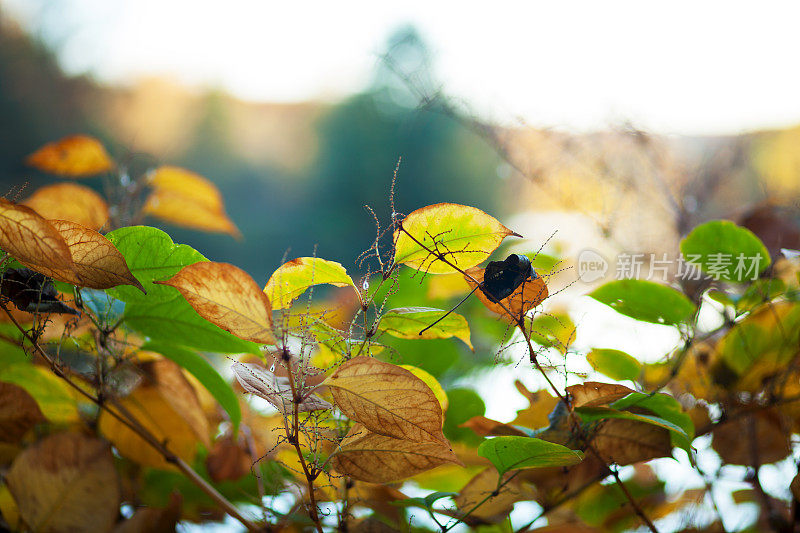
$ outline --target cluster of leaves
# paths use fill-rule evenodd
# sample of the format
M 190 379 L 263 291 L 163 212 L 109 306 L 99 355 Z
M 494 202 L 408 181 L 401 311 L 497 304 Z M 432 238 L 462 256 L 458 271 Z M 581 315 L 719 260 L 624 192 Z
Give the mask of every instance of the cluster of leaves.
M 709 493 L 713 484 L 667 502 L 663 483 L 650 473 L 646 462 L 684 450 L 691 461 L 695 437 L 712 432 L 712 447 L 726 463 L 746 465 L 756 472 L 748 478 L 772 528 L 788 524 L 787 505 L 767 494 L 758 482 L 758 468 L 789 456 L 799 401 L 797 271 L 789 262 L 769 268 L 768 252 L 753 234 L 728 222 L 712 222 L 696 228 L 682 243 L 683 253 L 698 256 L 705 269 L 720 252 L 762 256 L 760 280 L 741 282 L 735 269 L 714 272 L 723 281 L 685 291 L 702 297 L 694 301 L 673 287 L 637 280 L 612 281 L 589 295 L 625 316 L 679 330 L 684 344 L 661 363 L 644 365 L 626 352 L 597 348 L 585 355 L 599 374 L 631 384 L 587 381 L 560 388 L 560 366 L 551 362 L 571 351 L 576 329 L 566 315 L 542 313 L 549 276 L 537 274 L 523 255 L 483 265 L 513 231 L 476 207 L 438 203 L 402 216 L 394 210 L 388 229 L 381 231 L 363 259 L 376 269 L 356 281 L 341 264 L 315 257 L 300 257 L 280 265 L 263 287 L 237 266 L 210 261 L 157 228 L 127 224 L 147 214 L 202 230 L 238 234 L 213 183 L 186 170 L 164 166 L 131 180 L 94 138 L 74 137 L 46 146 L 29 159 L 42 170 L 70 177 L 107 173 L 127 190 L 111 208 L 92 190 L 69 182 L 38 190 L 22 205 L 0 198 L 0 247 L 4 251 L 0 335 L 0 514 L 10 528 L 43 531 L 167 531 L 179 520 L 211 521 L 228 514 L 249 530 L 426 530 L 413 516 L 417 507 L 440 532 L 462 525 L 510 530 L 509 512 L 520 502 L 537 502 L 542 512 L 521 529 L 535 529 L 545 515 L 553 527 L 620 529 L 644 525 L 655 531 L 654 519 L 685 510 Z M 510 424 L 486 419 L 482 399 L 467 388 L 442 388 L 435 370 L 436 342 L 474 344 L 466 317 L 425 306 L 391 307 L 414 284 L 460 297 L 474 293 L 505 334 L 492 333 L 494 343 L 523 347 L 532 372 L 542 377 L 548 388 L 534 393 L 516 384 L 531 403 Z M 425 356 L 412 367 L 392 338 L 421 344 Z M 724 321 L 706 331 L 697 316 L 713 300 Z M 309 298 L 318 285 L 339 287 L 339 304 Z M 619 468 L 633 464 L 637 475 L 624 481 Z M 404 495 L 409 479 L 426 495 Z M 404 279 L 404 269 L 418 277 L 410 286 Z

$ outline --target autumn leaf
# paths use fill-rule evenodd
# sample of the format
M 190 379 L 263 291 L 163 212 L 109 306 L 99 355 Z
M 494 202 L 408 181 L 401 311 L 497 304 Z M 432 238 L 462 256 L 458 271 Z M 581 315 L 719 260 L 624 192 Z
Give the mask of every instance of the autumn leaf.
M 260 365 L 237 362 L 231 367 L 237 379 L 245 391 L 256 395 L 268 401 L 282 413 L 286 414 L 293 412 L 293 393 L 288 378 L 277 376 Z M 326 410 L 332 407 L 328 402 L 313 394 L 306 394 L 298 406 L 298 411 L 303 412 L 317 410 Z
M 527 436 L 523 431 L 510 424 L 503 423 L 488 418 L 484 416 L 475 416 L 458 426 L 470 429 L 476 434 L 483 437 L 490 436 Z
M 513 508 L 515 502 L 525 499 L 531 499 L 534 495 L 530 489 L 526 489 L 515 479 L 509 479 L 511 474 L 503 476 L 504 485 L 498 490 L 500 476 L 495 469 L 487 468 L 475 475 L 461 490 L 454 500 L 459 510 L 465 513 L 471 511 L 470 516 L 472 520 L 467 519 L 469 524 L 494 523 L 502 521 Z
M 39 188 L 23 203 L 37 212 L 43 217 L 50 220 L 54 219 L 71 221 L 97 231 L 105 225 L 109 217 L 109 208 L 104 199 L 91 188 L 73 183 L 60 183 Z
M 458 271 L 429 251 L 440 255 L 450 263 L 463 270 L 476 266 L 487 258 L 499 245 L 504 238 L 510 235 L 520 236 L 483 211 L 473 207 L 449 203 L 440 203 L 415 210 L 402 220 L 402 230 L 398 229 L 394 232 L 395 248 L 395 262 L 434 274 L 446 274 Z
M 106 532 L 111 530 L 119 512 L 120 494 L 119 483 L 110 446 L 101 440 L 78 433 L 57 433 L 46 438 L 17 456 L 6 477 L 6 481 L 19 509 L 21 516 L 30 531 L 55 532 Z
M 791 453 L 792 445 L 790 435 L 786 430 L 787 422 L 776 409 L 771 408 L 743 416 L 735 417 L 714 429 L 712 433 L 712 447 L 720 456 L 725 463 L 737 465 L 750 465 L 756 452 L 761 465 L 777 462 Z
M 322 284 L 329 284 L 339 287 L 351 286 L 355 289 L 355 285 L 343 266 L 336 262 L 313 257 L 302 257 L 286 262 L 273 273 L 264 289 L 264 293 L 269 297 L 274 309 L 281 309 L 288 308 L 295 299 L 312 286 Z
M 484 305 L 492 311 L 509 319 L 507 309 L 514 313 L 512 319 L 519 318 L 545 300 L 549 295 L 547 287 L 542 278 L 537 276 L 533 279 L 529 278 L 515 289 L 513 293 L 497 303 L 491 300 L 480 290 L 476 290 L 475 293 Z M 474 289 L 484 280 L 485 268 L 475 267 L 465 271 L 469 275 L 464 276 L 469 286 Z
M 16 385 L 24 389 L 35 401 L 46 419 L 57 424 L 70 424 L 77 423 L 80 419 L 78 407 L 71 388 L 48 368 L 27 363 L 17 363 L 19 364 L 0 365 L 0 381 Z
M 143 212 L 179 226 L 210 232 L 227 233 L 239 239 L 241 234 L 236 226 L 226 215 L 222 195 L 214 184 L 198 174 L 182 168 L 171 166 L 163 166 L 156 169 L 150 176 L 148 182 L 154 190 L 147 199 L 143 208 Z
M 473 349 L 470 339 L 470 331 L 468 323 L 462 315 L 452 312 L 443 319 L 431 327 L 429 327 L 447 312 L 443 310 L 424 307 L 393 308 L 382 315 L 378 330 L 399 338 L 412 339 L 427 339 L 456 337 L 466 343 L 469 348 Z
M 275 344 L 275 339 L 272 332 L 272 311 L 270 301 L 251 277 L 244 271 L 228 263 L 200 262 L 185 267 L 168 280 L 153 283 L 174 286 L 201 317 L 242 339 L 264 344 Z
M 0 442 L 16 443 L 35 425 L 46 420 L 34 398 L 21 387 L 10 383 L 0 382 Z
M 362 424 L 355 424 L 340 444 L 340 448 L 331 456 L 331 463 L 338 472 L 359 480 L 375 483 L 386 483 L 400 480 L 449 462 L 462 464 L 448 445 L 441 441 L 417 442 L 395 438 L 370 432 Z
M 69 248 L 74 264 L 74 272 L 78 275 L 72 284 L 95 289 L 105 289 L 122 285 L 131 285 L 145 292 L 143 287 L 130 271 L 123 256 L 106 237 L 95 231 L 76 223 L 60 220 L 50 220 L 51 224 L 62 236 Z M 61 276 L 66 279 L 70 272 L 64 271 Z
M 67 283 L 73 283 L 75 279 L 75 266 L 68 246 L 61 234 L 44 218 L 29 207 L 15 204 L 0 197 L 0 247 L 23 264 L 41 273 Z M 62 273 L 68 273 L 68 277 L 64 277 Z
M 609 404 L 634 392 L 633 390 L 628 387 L 621 385 L 587 381 L 582 384 L 575 385 L 567 387 L 566 390 L 570 396 L 574 407 L 589 407 L 605 405 Z
M 335 403 L 348 417 L 363 424 L 367 429 L 378 434 L 414 442 L 446 442 L 442 429 L 442 409 L 433 391 L 420 379 L 401 367 L 361 355 L 344 363 L 322 384 L 330 388 Z
M 101 143 L 95 138 L 84 135 L 75 135 L 63 138 L 58 141 L 47 144 L 29 156 L 26 160 L 27 164 L 45 172 L 74 178 L 90 176 L 109 171 L 114 168 L 114 163 Z

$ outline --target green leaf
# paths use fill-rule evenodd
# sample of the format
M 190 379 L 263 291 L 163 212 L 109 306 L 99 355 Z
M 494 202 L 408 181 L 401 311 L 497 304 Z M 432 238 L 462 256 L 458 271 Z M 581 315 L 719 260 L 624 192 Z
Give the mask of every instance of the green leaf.
M 482 398 L 473 390 L 464 388 L 451 389 L 447 391 L 449 405 L 445 415 L 445 420 L 443 430 L 446 437 L 451 441 L 462 441 L 472 446 L 477 446 L 482 442 L 483 438 L 475 434 L 471 429 L 459 427 L 463 423 L 476 416 L 481 416 L 485 414 L 485 404 Z
M 15 384 L 26 390 L 36 401 L 45 417 L 51 422 L 59 424 L 68 424 L 80 421 L 76 402 L 67 384 L 55 375 L 47 368 L 26 363 L 19 363 L 0 368 L 0 381 Z
M 671 422 L 655 415 L 642 414 L 619 410 L 607 407 L 579 407 L 574 410 L 584 422 L 589 422 L 608 419 L 622 419 L 642 422 L 669 430 L 672 437 L 674 435 L 676 440 L 672 442 L 689 452 L 691 444 L 690 438 L 682 428 Z
M 430 339 L 455 337 L 461 340 L 473 349 L 470 339 L 469 325 L 464 317 L 456 313 L 451 313 L 432 327 L 427 328 L 447 312 L 443 310 L 424 307 L 408 307 L 389 310 L 382 316 L 379 326 L 379 330 L 399 338 L 410 339 Z M 420 331 L 424 328 L 428 329 L 420 335 Z
M 161 342 L 148 342 L 141 349 L 158 353 L 171 360 L 192 374 L 212 395 L 228 414 L 233 427 L 233 434 L 236 435 L 241 418 L 241 412 L 238 399 L 231 385 L 223 379 L 217 371 L 204 357 L 189 349 Z
M 772 300 L 786 292 L 787 287 L 784 281 L 780 279 L 759 279 L 754 282 L 746 289 L 744 293 L 736 302 L 736 309 L 740 312 L 748 311 L 765 302 Z
M 201 254 L 188 245 L 174 243 L 168 234 L 159 229 L 145 226 L 133 226 L 117 229 L 105 235 L 124 256 L 130 270 L 147 291 L 146 295 L 136 288 L 129 286 L 121 286 L 106 290 L 108 294 L 115 298 L 130 303 L 154 303 L 167 301 L 176 298 L 174 290 L 168 286 L 152 284 L 153 280 L 164 280 L 171 277 L 187 265 L 208 260 Z
M 556 314 L 541 314 L 528 323 L 527 329 L 530 330 L 531 340 L 542 346 L 550 348 L 558 348 L 563 351 L 575 340 L 576 326 L 569 316 L 565 313 L 560 313 Z M 526 323 L 529 321 L 526 317 Z
M 756 235 L 749 230 L 726 220 L 709 221 L 693 229 L 679 244 L 685 261 L 698 264 L 703 271 L 715 279 L 727 281 L 743 281 L 756 279 L 760 273 L 771 264 L 768 250 Z
M 661 393 L 657 394 L 647 394 L 635 392 L 611 404 L 611 407 L 615 409 L 626 409 L 634 406 L 647 409 L 662 418 L 681 428 L 691 441 L 694 437 L 694 426 L 690 416 L 685 412 L 678 401 L 670 395 Z
M 587 360 L 594 369 L 615 380 L 634 380 L 638 378 L 641 368 L 641 364 L 633 357 L 625 352 L 619 350 L 594 348 L 587 356 Z
M 642 280 L 617 280 L 605 284 L 592 292 L 589 296 L 611 307 L 619 313 L 637 320 L 658 324 L 671 325 L 677 325 L 690 320 L 696 309 L 693 303 L 681 293 L 674 289 L 654 282 Z
M 294 259 L 282 265 L 273 273 L 264 289 L 274 310 L 288 308 L 295 299 L 312 286 L 320 284 L 329 284 L 340 287 L 351 286 L 355 289 L 355 285 L 351 277 L 347 274 L 346 270 L 340 263 L 319 258 L 311 257 L 304 257 Z
M 553 270 L 558 265 L 561 260 L 559 258 L 539 252 L 540 253 L 531 253 L 525 254 L 531 261 L 531 266 L 538 272 L 547 272 Z
M 200 317 L 185 299 L 178 297 L 171 300 L 150 305 L 140 304 L 130 304 L 126 306 L 124 323 L 132 329 L 156 341 L 163 341 L 193 348 L 199 350 L 226 353 L 239 353 L 246 352 L 261 354 L 256 343 L 242 340 Z
M 434 274 L 454 273 L 458 271 L 429 252 L 434 251 L 444 256 L 448 262 L 464 270 L 479 264 L 488 258 L 506 236 L 519 235 L 504 226 L 494 218 L 477 208 L 452 203 L 441 203 L 418 209 L 409 214 L 402 222 L 403 231 L 395 230 L 395 262 Z
M 502 436 L 485 440 L 478 448 L 478 455 L 487 458 L 497 469 L 501 478 L 506 471 L 516 469 L 540 467 L 569 466 L 581 462 L 583 458 L 583 453 L 563 446 L 536 438 L 513 436 Z

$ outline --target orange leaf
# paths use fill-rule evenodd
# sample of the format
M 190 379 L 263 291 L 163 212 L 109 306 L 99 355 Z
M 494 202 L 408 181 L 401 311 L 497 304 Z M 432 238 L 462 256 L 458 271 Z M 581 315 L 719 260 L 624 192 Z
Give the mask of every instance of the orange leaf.
M 27 158 L 26 163 L 45 172 L 72 177 L 85 177 L 108 171 L 114 168 L 114 163 L 101 143 L 95 138 L 84 135 L 73 135 L 45 145 Z
M 155 170 L 149 179 L 149 183 L 154 190 L 147 200 L 143 209 L 144 212 L 176 225 L 204 231 L 226 233 L 238 238 L 242 237 L 239 230 L 226 215 L 222 195 L 214 184 L 202 176 L 182 168 L 171 166 L 162 166 Z
M 15 204 L 0 197 L 0 247 L 23 264 L 43 274 L 68 283 L 74 283 L 76 279 L 75 266 L 68 246 L 61 234 L 44 218 L 28 207 Z
M 548 289 L 541 276 L 534 279 L 529 279 L 522 283 L 511 295 L 499 301 L 504 305 L 493 302 L 479 289 L 475 291 L 476 295 L 487 308 L 496 313 L 508 318 L 508 312 L 502 307 L 504 306 L 513 313 L 515 318 L 520 317 L 538 305 L 548 297 Z M 474 267 L 465 271 L 479 283 L 483 282 L 485 268 Z M 474 289 L 477 284 L 466 275 L 465 278 L 470 287 Z
M 200 262 L 185 267 L 171 278 L 157 283 L 175 287 L 200 316 L 223 329 L 245 340 L 272 345 L 275 341 L 272 331 L 272 313 L 270 301 L 253 279 L 244 271 L 228 263 Z
M 45 218 L 50 219 L 66 220 L 78 223 L 91 229 L 98 230 L 105 225 L 109 217 L 109 210 L 108 206 L 102 197 L 90 188 L 73 183 L 60 183 L 39 188 L 24 203 Z
M 74 262 L 74 269 L 78 276 L 74 284 L 95 289 L 105 289 L 121 285 L 131 285 L 145 292 L 143 287 L 130 271 L 123 256 L 106 237 L 95 231 L 76 223 L 60 220 L 49 221 L 54 228 L 60 232 L 68 246 Z M 64 277 L 68 276 L 65 271 Z

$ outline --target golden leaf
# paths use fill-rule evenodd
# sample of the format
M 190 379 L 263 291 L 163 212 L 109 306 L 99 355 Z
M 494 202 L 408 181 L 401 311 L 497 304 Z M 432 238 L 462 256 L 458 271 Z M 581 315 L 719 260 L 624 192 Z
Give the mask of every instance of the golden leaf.
M 590 407 L 607 405 L 636 391 L 622 385 L 597 382 L 584 382 L 586 383 L 570 386 L 566 388 L 567 393 L 571 396 L 574 407 Z
M 182 168 L 171 166 L 162 166 L 155 170 L 149 179 L 149 183 L 154 189 L 146 201 L 143 212 L 179 226 L 210 232 L 226 233 L 241 239 L 241 234 L 236 226 L 226 215 L 222 195 L 214 184 L 202 176 Z
M 121 285 L 131 285 L 145 292 L 143 287 L 130 271 L 124 258 L 114 245 L 105 237 L 94 230 L 73 222 L 58 220 L 50 220 L 51 225 L 61 234 L 68 246 L 74 262 L 74 271 L 78 276 L 72 283 L 79 286 L 97 289 L 105 289 Z M 64 271 L 60 273 L 64 279 L 68 278 L 70 272 Z
M 435 394 L 427 384 L 410 372 L 398 366 L 361 355 L 351 359 L 340 366 L 323 384 L 329 387 L 336 405 L 350 418 L 361 423 L 369 430 L 378 434 L 414 442 L 446 442 L 442 429 L 443 419 L 441 406 Z
M 93 190 L 87 187 L 73 183 L 60 183 L 37 189 L 24 203 L 45 218 L 71 221 L 95 230 L 102 228 L 106 223 L 109 217 L 109 207 L 103 198 Z
M 474 292 L 488 309 L 509 319 L 508 313 L 503 306 L 512 312 L 514 319 L 519 318 L 539 304 L 548 297 L 548 289 L 541 276 L 534 279 L 528 279 L 517 288 L 512 294 L 496 303 L 492 301 L 479 289 Z M 472 290 L 477 286 L 476 282 L 483 283 L 485 268 L 474 267 L 465 271 L 470 276 L 463 276 Z
M 106 532 L 111 530 L 118 516 L 120 497 L 119 483 L 110 447 L 101 440 L 77 433 L 59 433 L 50 436 L 20 454 L 13 463 L 6 479 L 8 486 L 19 508 L 20 515 L 30 530 L 46 532 Z
M 0 247 L 23 264 L 43 274 L 68 283 L 73 283 L 75 278 L 75 268 L 69 248 L 62 236 L 51 224 L 40 215 L 28 207 L 15 204 L 0 197 Z M 69 278 L 61 277 L 62 273 L 69 273 Z
M 355 285 L 343 266 L 336 262 L 314 257 L 300 257 L 285 263 L 274 272 L 265 286 L 264 291 L 270 299 L 274 309 L 283 309 L 289 307 L 291 303 L 311 286 L 321 284 L 329 284 L 339 287 L 352 286 L 355 290 Z
M 26 159 L 26 163 L 45 172 L 71 177 L 85 177 L 112 170 L 114 167 L 114 163 L 101 143 L 95 138 L 84 135 L 75 135 L 63 138 L 58 141 L 47 144 L 32 154 Z
M 0 382 L 0 442 L 7 442 L 12 443 L 17 442 L 36 424 L 45 420 L 44 416 L 34 398 L 23 388 L 14 384 Z
M 486 259 L 497 248 L 504 238 L 510 235 L 520 236 L 507 228 L 494 218 L 479 209 L 470 206 L 448 203 L 440 203 L 415 210 L 403 219 L 402 224 L 403 231 L 397 229 L 394 234 L 395 246 L 395 262 L 434 274 L 446 274 L 458 271 L 429 251 L 440 253 L 447 261 L 463 270 L 477 265 Z
M 361 424 L 355 424 L 341 443 L 339 448 L 331 458 L 331 463 L 337 471 L 358 480 L 376 483 L 386 483 L 400 480 L 449 462 L 462 464 L 446 442 L 438 441 L 415 442 L 391 437 L 370 432 Z
M 266 344 L 275 344 L 275 339 L 272 332 L 272 312 L 270 301 L 250 275 L 237 267 L 226 263 L 200 262 L 185 267 L 168 280 L 153 282 L 175 287 L 200 316 L 221 328 L 245 340 Z

